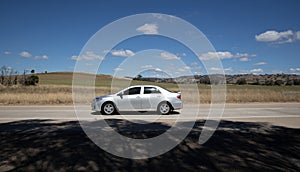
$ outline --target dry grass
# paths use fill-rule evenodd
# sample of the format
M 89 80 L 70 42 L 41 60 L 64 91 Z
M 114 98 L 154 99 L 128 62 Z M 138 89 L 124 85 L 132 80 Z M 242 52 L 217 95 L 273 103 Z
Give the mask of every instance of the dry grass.
M 57 86 L 53 85 L 42 85 L 38 86 L 26 86 L 0 87 L 0 105 L 26 105 L 30 104 L 39 105 L 43 105 L 48 104 L 46 105 L 63 104 L 71 104 L 73 103 L 72 94 L 72 86 L 58 85 Z M 110 88 L 101 87 L 100 88 L 96 88 L 95 93 L 96 95 L 100 95 L 109 94 L 110 92 Z M 88 90 L 86 88 L 82 88 L 83 92 Z M 83 98 L 85 98 L 84 95 Z
M 68 85 L 40 85 L 38 86 L 32 86 L 26 87 L 22 86 L 4 87 L 0 87 L 0 105 L 25 105 L 29 104 L 40 105 L 69 104 L 73 104 L 72 93 L 72 86 Z M 226 103 L 238 103 L 261 102 L 300 102 L 300 87 L 292 86 L 294 87 L 288 86 L 277 87 L 265 86 L 244 86 L 231 85 L 227 86 Z M 211 103 L 211 90 L 209 86 L 200 85 L 199 87 L 200 103 Z M 89 103 L 94 96 L 93 90 L 89 90 L 93 88 L 89 88 L 83 87 L 79 89 L 82 94 L 77 96 L 82 99 L 84 103 Z M 186 102 L 195 103 L 197 102 L 193 97 L 198 94 L 188 90 L 182 93 L 182 99 Z M 111 94 L 110 87 L 96 87 L 95 95 L 102 95 Z M 171 85 L 168 88 L 172 90 L 177 90 L 179 89 Z
M 50 104 L 48 105 L 55 104 L 72 104 L 72 95 L 68 93 L 51 93 L 35 94 L 21 93 L 17 94 L 13 93 L 1 93 L 0 103 L 6 105 L 16 105 L 23 104 L 21 105 L 33 104 L 37 105 Z
M 261 86 L 229 86 L 227 87 L 226 96 L 226 102 L 229 103 L 244 103 L 265 102 L 300 102 L 300 87 L 288 87 L 281 86 L 283 87 Z M 200 102 L 203 103 L 210 103 L 211 101 L 211 90 L 206 88 L 207 89 L 204 89 L 200 90 Z

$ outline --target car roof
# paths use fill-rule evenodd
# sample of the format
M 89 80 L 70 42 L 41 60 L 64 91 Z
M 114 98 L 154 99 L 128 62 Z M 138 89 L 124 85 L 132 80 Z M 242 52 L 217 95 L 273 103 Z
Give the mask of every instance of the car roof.
M 133 87 L 140 86 L 143 87 L 141 86 L 146 87 L 158 87 L 160 86 L 152 85 L 145 85 L 139 84 L 141 85 L 133 85 L 129 87 Z

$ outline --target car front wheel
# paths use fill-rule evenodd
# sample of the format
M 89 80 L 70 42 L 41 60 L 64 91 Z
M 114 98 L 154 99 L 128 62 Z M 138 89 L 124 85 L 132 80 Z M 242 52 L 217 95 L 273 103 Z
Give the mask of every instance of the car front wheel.
M 114 113 L 115 113 L 115 107 L 113 103 L 109 102 L 107 104 L 106 102 L 103 106 L 102 104 L 101 113 L 106 115 L 110 115 Z
M 171 105 L 170 107 L 169 103 L 165 102 L 161 102 L 163 103 L 160 103 L 157 110 L 158 112 L 159 113 L 163 115 L 169 114 L 169 113 L 171 110 Z

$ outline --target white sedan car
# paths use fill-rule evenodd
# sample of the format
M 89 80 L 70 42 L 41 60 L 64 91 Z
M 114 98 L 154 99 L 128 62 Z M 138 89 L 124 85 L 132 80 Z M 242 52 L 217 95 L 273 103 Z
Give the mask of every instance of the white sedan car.
M 118 111 L 156 111 L 161 114 L 167 114 L 173 110 L 181 109 L 182 107 L 181 92 L 175 93 L 163 88 L 158 86 L 150 85 L 134 85 L 136 86 L 131 86 L 120 91 L 115 94 L 96 97 L 92 103 L 92 111 L 101 111 L 102 114 L 106 114 L 108 115 L 113 114 Z

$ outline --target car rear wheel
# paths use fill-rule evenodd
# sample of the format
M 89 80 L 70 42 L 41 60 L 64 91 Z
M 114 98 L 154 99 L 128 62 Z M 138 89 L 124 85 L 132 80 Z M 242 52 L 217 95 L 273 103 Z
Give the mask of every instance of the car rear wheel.
M 171 107 L 168 102 L 163 102 L 159 104 L 157 109 L 158 113 L 162 114 L 163 115 L 169 114 L 171 110 Z
M 114 104 L 110 102 L 107 102 L 109 103 L 104 103 L 106 104 L 102 105 L 101 112 L 102 114 L 109 115 L 114 114 L 116 110 Z

